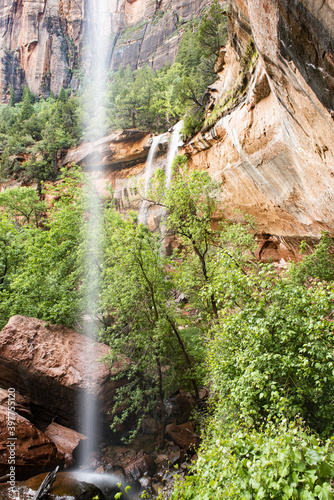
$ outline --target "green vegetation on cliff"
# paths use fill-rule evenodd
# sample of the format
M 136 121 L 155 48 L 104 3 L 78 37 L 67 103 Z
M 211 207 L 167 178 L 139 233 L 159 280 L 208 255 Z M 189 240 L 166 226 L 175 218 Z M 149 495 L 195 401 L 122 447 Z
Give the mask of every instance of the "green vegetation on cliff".
M 69 96 L 62 88 L 58 98 L 39 99 L 25 88 L 21 102 L 16 102 L 12 92 L 9 104 L 0 106 L 0 181 L 10 178 L 14 178 L 25 184 L 37 181 L 40 190 L 42 181 L 55 180 L 59 174 L 58 165 L 62 151 L 78 145 L 84 136 L 96 141 L 107 130 L 127 128 L 136 128 L 159 132 L 165 131 L 185 115 L 184 134 L 190 136 L 202 127 L 205 105 L 205 93 L 207 86 L 215 80 L 214 66 L 220 47 L 226 43 L 227 32 L 226 15 L 217 0 L 201 19 L 188 25 L 182 39 L 175 63 L 155 73 L 150 66 L 146 66 L 136 71 L 121 66 L 118 71 L 108 76 L 107 86 L 106 111 L 101 113 L 101 106 L 96 104 L 96 94 L 103 91 L 103 84 L 98 90 L 88 86 L 81 94 Z
M 18 179 L 22 182 L 36 181 L 40 184 L 44 180 L 55 180 L 58 174 L 57 165 L 57 159 L 58 151 L 78 145 L 82 137 L 82 132 L 80 124 L 80 111 L 78 98 L 74 97 L 69 98 L 64 91 L 60 93 L 58 100 L 51 98 L 37 102 L 27 87 L 24 92 L 22 102 L 12 105 L 1 105 L 0 110 L 0 148 L 1 152 L 0 163 L 0 180 L 8 178 Z
M 199 21 L 189 24 L 180 44 L 175 63 L 155 73 L 149 66 L 145 67 L 133 72 L 130 67 L 122 67 L 111 76 L 110 90 L 108 94 L 109 120 L 108 126 L 113 129 L 122 128 L 142 128 L 161 132 L 167 129 L 185 115 L 184 135 L 189 136 L 200 128 L 204 121 L 205 97 L 205 92 L 208 86 L 214 82 L 216 76 L 213 70 L 221 46 L 225 45 L 227 37 L 227 27 L 226 14 L 216 0 L 207 13 Z

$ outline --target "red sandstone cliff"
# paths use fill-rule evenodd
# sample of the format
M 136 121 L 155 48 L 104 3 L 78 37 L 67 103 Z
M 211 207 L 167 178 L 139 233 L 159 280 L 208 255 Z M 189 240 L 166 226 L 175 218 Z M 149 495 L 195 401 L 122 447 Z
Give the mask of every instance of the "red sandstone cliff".
M 0 90 L 1 100 L 6 101 L 12 84 L 18 94 L 26 83 L 34 94 L 49 95 L 51 90 L 57 95 L 61 88 L 77 88 L 82 66 L 83 44 L 87 14 L 84 0 L 0 0 Z M 184 23 L 199 15 L 213 0 L 109 0 L 106 11 L 108 30 L 106 36 L 110 38 L 110 68 L 117 69 L 121 63 L 130 65 L 134 69 L 150 62 L 154 68 L 161 68 L 168 62 L 173 61 L 184 30 Z
M 261 232 L 285 236 L 319 236 L 322 230 L 334 231 L 334 91 L 334 14 L 332 1 L 290 0 L 236 0 L 230 2 L 230 41 L 225 53 L 225 62 L 218 81 L 210 91 L 216 108 L 220 102 L 220 119 L 214 126 L 199 134 L 184 148 L 193 168 L 206 168 L 209 173 L 222 181 L 221 203 L 231 209 L 237 208 L 255 215 Z M 245 76 L 242 68 L 248 63 L 248 82 L 240 92 L 236 93 L 236 87 Z M 252 35 L 258 55 L 249 50 Z

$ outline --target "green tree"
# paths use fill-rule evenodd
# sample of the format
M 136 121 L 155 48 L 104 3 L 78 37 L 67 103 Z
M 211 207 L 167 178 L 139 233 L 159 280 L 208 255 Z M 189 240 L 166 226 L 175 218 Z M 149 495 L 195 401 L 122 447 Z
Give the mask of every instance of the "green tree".
M 315 248 L 313 253 L 304 257 L 304 259 L 298 264 L 293 263 L 290 269 L 292 278 L 299 284 L 303 284 L 310 279 L 318 279 L 322 281 L 333 281 L 334 277 L 334 256 L 333 251 L 334 247 L 333 240 L 326 232 L 322 237 L 319 243 Z M 304 241 L 301 246 L 301 252 L 305 251 L 306 244 Z
M 1 304 L 0 308 L 2 327 L 13 314 L 21 314 L 72 327 L 77 319 L 80 300 L 79 284 L 80 280 L 80 258 L 79 251 L 81 243 L 81 231 L 83 208 L 80 199 L 81 195 L 80 180 L 75 174 L 69 173 L 57 187 L 60 197 L 49 212 L 47 220 L 43 221 L 43 229 L 27 223 L 18 231 L 8 230 L 3 223 L 0 228 L 6 248 L 6 257 L 2 264 L 3 274 L 5 286 L 0 290 Z
M 199 44 L 205 51 L 205 55 L 209 57 L 213 55 L 217 59 L 221 47 L 225 45 L 227 40 L 227 16 L 224 8 L 222 8 L 218 0 L 214 0 L 214 1 L 208 12 L 204 14 L 198 27 L 197 38 Z
M 59 94 L 58 99 L 61 102 L 66 103 L 68 99 L 68 96 L 63 87 L 62 87 Z
M 218 232 L 212 228 L 212 215 L 218 210 L 217 199 L 218 185 L 205 171 L 189 171 L 186 166 L 186 157 L 177 157 L 174 166 L 172 182 L 164 197 L 163 202 L 167 211 L 167 228 L 179 237 L 183 249 L 178 256 L 181 260 L 179 268 L 181 272 L 179 283 L 192 298 L 198 302 L 198 293 L 200 289 L 209 285 L 212 275 L 214 244 L 218 239 Z M 206 311 L 217 317 L 218 313 L 217 301 L 212 293 L 208 301 L 204 300 L 207 305 Z M 159 182 L 164 181 L 164 177 L 158 171 Z
M 33 113 L 33 106 L 32 101 L 33 103 L 33 98 L 31 93 L 28 87 L 26 86 L 23 93 L 23 97 L 21 111 L 21 115 L 20 117 L 22 121 L 24 121 L 30 118 Z
M 126 375 L 129 380 L 128 385 L 119 389 L 116 404 L 121 408 L 127 403 L 122 415 L 115 419 L 114 426 L 135 411 L 139 418 L 138 425 L 140 424 L 141 418 L 154 409 L 157 401 L 159 402 L 161 421 L 160 445 L 163 444 L 166 421 L 164 400 L 168 392 L 175 389 L 175 382 L 172 368 L 170 377 L 165 373 L 164 366 L 171 363 L 175 366 L 175 358 L 182 356 L 182 371 L 187 365 L 190 382 L 198 397 L 198 391 L 196 381 L 192 372 L 193 362 L 177 325 L 176 308 L 172 296 L 173 283 L 167 273 L 165 259 L 162 255 L 159 238 L 142 225 L 137 225 L 135 218 L 130 217 L 125 220 L 113 210 L 109 210 L 106 219 L 106 256 L 104 264 L 102 297 L 103 309 L 108 316 L 110 325 L 107 329 L 106 336 L 115 353 L 128 356 L 131 362 L 120 376 Z
M 10 217 L 14 217 L 18 221 L 22 221 L 28 224 L 34 223 L 37 227 L 47 208 L 46 202 L 41 201 L 36 190 L 32 187 L 13 187 L 5 190 L 0 194 L 0 205 Z
M 13 85 L 11 85 L 10 88 L 10 93 L 9 106 L 11 106 L 11 107 L 15 105 L 16 101 L 16 99 L 15 90 Z

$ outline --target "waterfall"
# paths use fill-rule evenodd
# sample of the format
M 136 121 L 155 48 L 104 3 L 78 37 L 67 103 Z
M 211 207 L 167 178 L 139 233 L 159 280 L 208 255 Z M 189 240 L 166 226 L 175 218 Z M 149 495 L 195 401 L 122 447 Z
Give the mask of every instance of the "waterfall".
M 145 166 L 144 177 L 144 197 L 148 192 L 150 187 L 150 183 L 155 169 L 155 161 L 158 147 L 164 135 L 165 134 L 161 134 L 161 135 L 153 137 L 152 143 L 150 149 Z M 139 213 L 138 218 L 138 223 L 147 224 L 148 214 L 150 203 L 145 198 L 141 204 Z
M 85 134 L 85 140 L 90 142 L 106 134 L 105 121 L 105 104 L 108 53 L 112 44 L 110 29 L 109 0 L 88 0 L 86 17 L 87 21 L 84 60 L 86 71 L 84 86 Z M 102 205 L 99 199 L 95 184 L 101 174 L 101 167 L 102 159 L 95 151 L 94 158 L 84 169 L 90 174 L 91 181 L 87 187 L 85 220 L 83 221 L 86 237 L 85 260 L 84 264 L 85 274 L 83 278 L 85 294 L 84 301 L 84 311 L 83 334 L 92 340 L 96 339 L 97 334 L 96 315 L 100 281 L 98 264 L 100 260 L 101 251 Z M 79 462 L 80 466 L 86 463 L 97 445 L 96 437 L 102 433 L 98 423 L 99 411 L 98 402 L 94 392 L 94 376 L 97 371 L 91 366 L 98 353 L 94 352 L 95 342 L 87 342 L 87 348 L 81 353 L 85 370 L 85 386 L 80 403 L 80 422 L 81 432 L 88 437 L 81 451 Z
M 181 132 L 183 125 L 183 119 L 174 126 L 172 135 L 169 146 L 165 171 L 165 189 L 167 190 L 170 188 L 172 176 L 172 169 L 174 160 L 177 154 L 178 148 L 182 145 L 181 138 Z M 166 244 L 167 230 L 166 221 L 167 213 L 165 209 L 164 209 L 162 217 L 161 232 L 161 237 L 164 244 L 164 251 L 166 252 L 167 245 Z
M 173 162 L 176 156 L 181 140 L 181 132 L 183 125 L 183 119 L 174 126 L 172 135 L 168 151 L 167 161 L 165 173 L 166 180 L 165 181 L 165 185 L 166 189 L 169 189 L 171 183 Z

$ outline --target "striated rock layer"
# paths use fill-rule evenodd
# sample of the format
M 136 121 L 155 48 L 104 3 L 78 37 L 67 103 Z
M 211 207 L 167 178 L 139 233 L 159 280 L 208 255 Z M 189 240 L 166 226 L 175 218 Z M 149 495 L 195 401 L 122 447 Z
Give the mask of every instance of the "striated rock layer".
M 80 83 L 80 78 L 84 48 L 84 36 L 87 19 L 93 19 L 89 10 L 92 5 L 82 0 L 0 0 L 0 93 L 2 102 L 8 99 L 11 84 L 19 96 L 22 92 L 23 87 L 26 83 L 34 94 L 49 96 L 51 91 L 58 96 L 61 87 L 76 89 Z M 213 0 L 109 0 L 105 5 L 106 26 L 104 35 L 110 40 L 110 69 L 117 69 L 121 63 L 125 65 L 129 64 L 134 69 L 149 63 L 155 68 L 161 68 L 167 63 L 173 62 L 184 30 L 184 24 L 201 13 Z
M 229 21 L 230 41 L 224 52 L 224 64 L 217 83 L 210 89 L 213 105 L 220 106 L 220 119 L 212 128 L 208 117 L 206 131 L 197 135 L 184 149 L 192 168 L 204 168 L 222 183 L 221 203 L 231 217 L 235 208 L 254 215 L 261 233 L 268 233 L 283 237 L 300 236 L 319 237 L 324 229 L 334 234 L 334 121 L 334 44 L 333 40 L 334 24 L 333 6 L 331 1 L 247 0 L 232 0 L 230 4 Z M 244 84 L 246 65 L 248 69 L 248 83 L 240 93 Z M 251 42 L 252 35 L 258 55 L 252 50 Z

